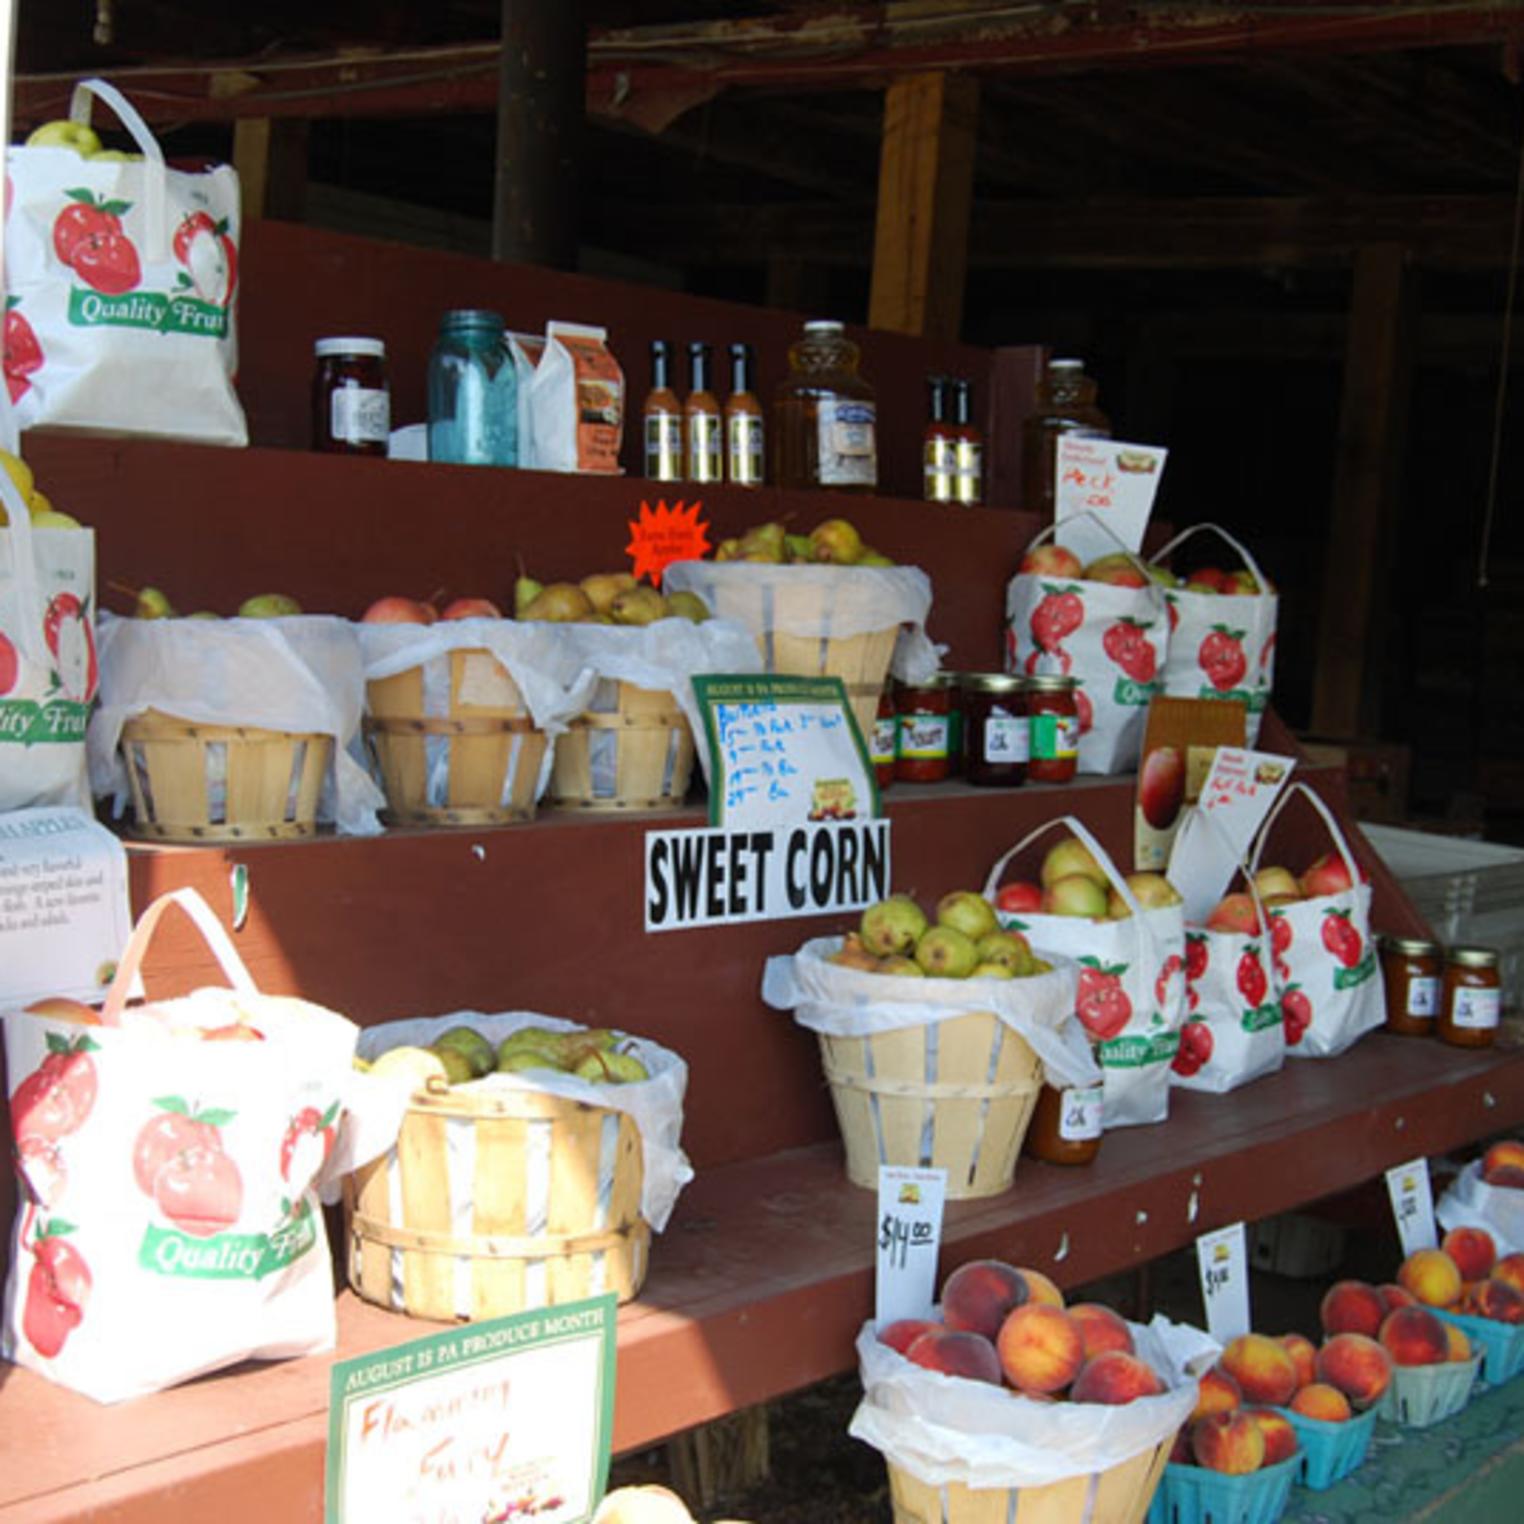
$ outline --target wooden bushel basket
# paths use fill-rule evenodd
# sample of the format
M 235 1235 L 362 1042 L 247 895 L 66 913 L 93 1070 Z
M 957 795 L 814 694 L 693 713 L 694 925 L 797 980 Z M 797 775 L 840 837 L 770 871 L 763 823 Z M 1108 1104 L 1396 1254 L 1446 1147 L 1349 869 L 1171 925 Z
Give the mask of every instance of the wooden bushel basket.
M 120 744 L 133 801 L 135 834 L 166 841 L 199 842 L 279 839 L 314 835 L 320 793 L 333 755 L 333 737 L 323 733 L 299 734 L 261 728 L 200 724 L 150 709 L 123 722 Z
M 611 1292 L 623 1303 L 637 1295 L 647 1270 L 650 1230 L 640 1211 L 644 1166 L 639 1128 L 629 1115 L 533 1090 L 461 1091 L 433 1087 L 414 1093 L 393 1150 L 345 1178 L 344 1191 L 349 1281 L 356 1294 L 378 1305 L 436 1321 L 480 1320 Z M 544 1231 L 529 1231 L 536 1213 L 544 1214 Z
M 915 1025 L 857 1038 L 820 1034 L 822 1060 L 845 1144 L 849 1179 L 859 1186 L 876 1190 L 880 1165 L 946 1168 L 948 1199 L 984 1197 L 1008 1190 L 1042 1083 L 1043 1065 L 1027 1041 L 993 1014 L 974 1011 L 929 1026 Z
M 613 711 L 590 710 L 579 716 L 556 742 L 549 801 L 557 807 L 596 811 L 680 809 L 685 801 L 694 759 L 694 742 L 689 724 L 670 692 L 646 689 L 618 681 L 616 707 Z M 594 758 L 599 733 L 611 736 L 613 749 L 612 790 L 601 776 L 595 780 Z
M 892 1463 L 888 1464 L 893 1524 L 1068 1524 L 1143 1524 L 1167 1463 L 1174 1436 L 1099 1473 L 1028 1488 L 1002 1489 L 973 1489 L 957 1483 L 936 1486 L 925 1483 Z
M 484 650 L 457 650 L 449 653 L 449 714 L 441 717 L 425 713 L 423 667 L 417 667 L 367 683 L 366 740 L 377 762 L 388 804 L 385 816 L 390 823 L 416 825 L 488 825 L 530 820 L 535 815 L 536 791 L 548 738 L 535 727 L 515 681 L 494 655 Z M 430 758 L 440 744 L 448 748 L 448 783 L 444 804 L 429 802 Z

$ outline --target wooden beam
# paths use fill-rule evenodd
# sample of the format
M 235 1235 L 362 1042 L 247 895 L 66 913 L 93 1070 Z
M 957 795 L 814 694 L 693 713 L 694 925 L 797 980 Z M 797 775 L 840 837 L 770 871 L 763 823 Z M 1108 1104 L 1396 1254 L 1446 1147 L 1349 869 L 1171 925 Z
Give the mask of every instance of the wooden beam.
M 239 177 L 244 222 L 266 217 L 290 221 L 302 221 L 306 200 L 309 123 L 303 119 L 239 118 L 234 124 L 233 163 Z
M 896 80 L 886 95 L 869 312 L 869 325 L 912 335 L 956 339 L 960 325 L 977 130 L 978 85 L 967 77 L 937 73 Z
M 1380 655 L 1367 650 L 1385 606 L 1386 564 L 1393 541 L 1394 489 L 1411 387 L 1411 303 L 1407 251 L 1397 244 L 1380 244 L 1362 250 L 1356 260 L 1347 344 L 1329 537 L 1325 552 L 1311 728 L 1319 737 L 1348 738 L 1379 733 Z

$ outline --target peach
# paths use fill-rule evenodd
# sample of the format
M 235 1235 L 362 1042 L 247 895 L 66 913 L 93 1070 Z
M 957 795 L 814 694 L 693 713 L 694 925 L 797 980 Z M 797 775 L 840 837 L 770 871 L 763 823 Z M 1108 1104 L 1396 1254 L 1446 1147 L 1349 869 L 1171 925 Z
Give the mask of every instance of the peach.
M 1495 1278 L 1489 1278 L 1476 1284 L 1470 1306 L 1475 1315 L 1505 1324 L 1518 1324 L 1524 1321 L 1524 1295 L 1509 1283 Z
M 1471 1344 L 1465 1333 L 1454 1324 L 1445 1323 L 1445 1329 L 1448 1346 L 1448 1362 L 1463 1363 L 1470 1360 L 1472 1356 Z
M 1336 1388 L 1326 1383 L 1314 1382 L 1305 1387 L 1295 1395 L 1290 1405 L 1292 1410 L 1305 1417 L 1325 1422 L 1343 1422 L 1352 1418 L 1352 1409 L 1346 1396 Z
M 1440 1246 L 1457 1265 L 1463 1280 L 1467 1282 L 1483 1280 L 1489 1276 L 1497 1258 L 1495 1241 L 1485 1229 L 1463 1226 L 1448 1231 Z
M 1197 1403 L 1191 1415 L 1192 1420 L 1202 1417 L 1214 1412 L 1231 1411 L 1243 1405 L 1242 1392 L 1235 1380 L 1219 1368 L 1213 1367 L 1200 1376 Z
M 1176 1433 L 1168 1459 L 1170 1464 L 1194 1465 L 1194 1458 L 1191 1447 L 1188 1426 L 1182 1426 Z
M 987 1338 L 972 1332 L 933 1327 L 914 1339 L 905 1352 L 908 1359 L 917 1365 L 950 1376 L 1001 1384 L 1001 1365 L 995 1350 Z
M 1234 1339 L 1225 1348 L 1220 1360 L 1221 1368 L 1238 1383 L 1246 1403 L 1283 1406 L 1295 1392 L 1298 1382 L 1296 1365 L 1290 1353 L 1276 1340 L 1266 1335 L 1251 1333 Z
M 1289 1333 L 1281 1336 L 1278 1341 L 1285 1347 L 1291 1356 L 1297 1372 L 1297 1380 L 1299 1389 L 1315 1381 L 1316 1348 L 1310 1340 L 1298 1333 Z
M 1397 1308 L 1387 1316 L 1380 1331 L 1379 1341 L 1397 1365 L 1408 1366 L 1442 1363 L 1448 1359 L 1449 1347 L 1442 1322 L 1425 1307 Z
M 942 1318 L 948 1328 L 979 1333 L 993 1342 L 1009 1313 L 1029 1300 L 1029 1286 L 1017 1268 L 1002 1261 L 990 1259 L 969 1261 L 949 1275 L 942 1288 Z
M 1319 1381 L 1334 1386 L 1346 1396 L 1354 1407 L 1363 1409 L 1378 1401 L 1390 1383 L 1392 1371 L 1391 1357 L 1383 1346 L 1369 1336 L 1354 1332 L 1338 1333 L 1328 1340 L 1318 1352 L 1317 1373 Z
M 1036 1302 L 1014 1308 L 1002 1325 L 995 1340 L 1001 1366 L 1009 1383 L 1025 1391 L 1056 1392 L 1072 1383 L 1085 1362 L 1081 1329 L 1064 1310 Z
M 1258 1423 L 1243 1410 L 1209 1415 L 1196 1423 L 1192 1430 L 1192 1448 L 1199 1466 L 1222 1473 L 1240 1475 L 1257 1471 L 1265 1461 L 1265 1436 Z
M 1069 1316 L 1079 1324 L 1086 1360 L 1107 1349 L 1114 1349 L 1129 1353 L 1134 1353 L 1133 1341 L 1125 1321 L 1113 1309 L 1097 1303 L 1081 1303 L 1068 1308 Z
M 1018 1268 L 1018 1273 L 1028 1285 L 1028 1300 L 1061 1308 L 1065 1305 L 1063 1296 L 1056 1284 L 1042 1272 L 1023 1266 Z
M 1358 1333 L 1374 1339 L 1386 1314 L 1380 1294 L 1368 1283 L 1356 1280 L 1344 1280 L 1334 1284 L 1324 1296 L 1320 1305 L 1320 1316 L 1324 1334 Z
M 1524 1253 L 1511 1253 L 1499 1259 L 1493 1268 L 1492 1278 L 1505 1282 L 1524 1295 Z
M 1159 1395 L 1164 1391 L 1164 1384 L 1152 1367 L 1134 1355 L 1116 1350 L 1106 1350 L 1085 1362 L 1070 1391 L 1071 1401 L 1112 1405 L 1124 1405 L 1140 1398 Z
M 941 1326 L 933 1321 L 918 1319 L 900 1319 L 888 1324 L 877 1333 L 878 1341 L 902 1354 L 906 1353 L 911 1343 L 923 1333 Z
M 1487 1150 L 1483 1158 L 1480 1172 L 1482 1181 L 1490 1185 L 1516 1188 L 1524 1185 L 1524 1142 L 1517 1140 L 1505 1140 L 1494 1144 Z
M 1419 1305 L 1416 1297 L 1404 1287 L 1395 1283 L 1386 1283 L 1376 1288 L 1386 1314 L 1400 1307 Z
M 1397 1278 L 1399 1284 L 1408 1291 L 1420 1302 L 1430 1307 L 1449 1307 L 1460 1299 L 1463 1278 L 1454 1260 L 1443 1249 L 1420 1249 L 1409 1255 L 1399 1267 Z
M 1299 1449 L 1295 1428 L 1283 1414 L 1271 1408 L 1255 1407 L 1244 1410 L 1247 1414 L 1260 1428 L 1264 1441 L 1264 1453 L 1263 1464 L 1267 1466 L 1289 1459 Z

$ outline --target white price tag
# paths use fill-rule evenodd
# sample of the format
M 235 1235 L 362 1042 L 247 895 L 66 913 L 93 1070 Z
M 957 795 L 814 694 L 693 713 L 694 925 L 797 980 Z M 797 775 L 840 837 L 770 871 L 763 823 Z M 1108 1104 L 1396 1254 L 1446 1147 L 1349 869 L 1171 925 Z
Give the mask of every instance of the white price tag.
M 879 1170 L 875 1315 L 880 1323 L 901 1319 L 929 1317 L 935 1301 L 935 1286 L 946 1185 L 946 1170 L 883 1166 Z
M 1436 1247 L 1438 1242 L 1433 1206 L 1431 1183 L 1426 1159 L 1421 1157 L 1387 1170 L 1386 1180 L 1396 1224 L 1405 1257 L 1420 1249 Z
M 1055 474 L 1056 540 L 1087 562 L 1117 552 L 1117 540 L 1135 553 L 1140 551 L 1168 451 L 1162 446 L 1136 444 L 1075 434 L 1062 434 L 1056 442 Z M 1104 522 L 1104 530 L 1094 520 Z
M 1247 1254 L 1244 1223 L 1240 1222 L 1199 1237 L 1196 1242 L 1198 1265 L 1208 1330 L 1214 1339 L 1223 1344 L 1251 1330 Z

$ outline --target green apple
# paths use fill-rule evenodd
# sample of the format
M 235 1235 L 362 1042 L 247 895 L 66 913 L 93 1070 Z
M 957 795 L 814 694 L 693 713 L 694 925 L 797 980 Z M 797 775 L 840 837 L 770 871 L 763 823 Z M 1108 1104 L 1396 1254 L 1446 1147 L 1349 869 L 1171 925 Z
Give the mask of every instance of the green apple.
M 58 147 L 72 149 L 86 158 L 101 152 L 102 144 L 96 132 L 86 123 L 78 123 L 68 119 L 48 121 L 35 129 L 26 140 L 26 147 Z

